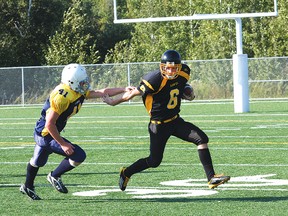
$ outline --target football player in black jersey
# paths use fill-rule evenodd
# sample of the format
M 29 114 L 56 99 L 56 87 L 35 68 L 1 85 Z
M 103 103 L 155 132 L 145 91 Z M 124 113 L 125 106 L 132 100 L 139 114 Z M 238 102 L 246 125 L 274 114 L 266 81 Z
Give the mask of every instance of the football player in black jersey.
M 42 199 L 35 193 L 34 187 L 34 183 L 39 167 L 43 167 L 46 163 L 50 154 L 55 153 L 65 157 L 55 170 L 48 174 L 47 179 L 56 190 L 62 193 L 68 193 L 68 191 L 61 179 L 61 175 L 73 169 L 84 161 L 86 157 L 85 151 L 79 146 L 71 142 L 60 135 L 60 133 L 64 128 L 69 118 L 78 113 L 85 99 L 96 98 L 100 98 L 106 95 L 114 96 L 127 91 L 131 91 L 131 87 L 121 88 L 109 88 L 98 90 L 91 90 L 88 77 L 85 69 L 82 65 L 76 64 L 70 64 L 65 66 L 62 72 L 61 82 L 51 93 L 44 104 L 39 121 L 37 121 L 34 132 L 34 139 L 36 143 L 33 156 L 27 166 L 26 182 L 20 187 L 20 191 L 24 194 L 28 195 L 32 200 L 38 200 Z
M 186 141 L 194 143 L 197 146 L 199 157 L 205 171 L 208 181 L 208 186 L 212 189 L 226 182 L 230 179 L 230 176 L 218 175 L 215 174 L 210 153 L 208 147 L 208 137 L 202 130 L 195 125 L 189 122 L 187 122 L 179 116 L 181 101 L 183 94 L 184 88 L 190 77 L 190 69 L 186 64 L 182 64 L 180 54 L 174 50 L 167 50 L 161 57 L 160 69 L 149 73 L 144 76 L 139 86 L 123 94 L 122 98 L 116 98 L 104 97 L 104 101 L 111 105 L 116 105 L 122 102 L 129 100 L 137 95 L 142 95 L 143 102 L 146 109 L 150 116 L 150 120 L 148 128 L 150 136 L 150 155 L 145 158 L 141 158 L 131 165 L 127 167 L 122 167 L 120 171 L 119 187 L 123 191 L 125 190 L 130 177 L 134 174 L 142 171 L 151 167 L 155 168 L 159 166 L 162 160 L 165 147 L 170 136 L 174 136 Z M 193 95 L 187 99 L 192 100 L 194 99 L 194 92 Z

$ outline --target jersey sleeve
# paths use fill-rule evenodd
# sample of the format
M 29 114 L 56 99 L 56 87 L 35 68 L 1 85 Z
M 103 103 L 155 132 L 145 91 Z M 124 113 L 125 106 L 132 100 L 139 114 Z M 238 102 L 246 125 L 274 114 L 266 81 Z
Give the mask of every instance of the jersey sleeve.
M 146 94 L 150 94 L 154 92 L 155 92 L 153 86 L 146 80 L 142 80 L 140 83 L 140 84 L 137 89 L 143 94 L 141 95 Z
M 190 78 L 190 69 L 188 65 L 184 64 L 182 64 L 182 67 L 180 73 L 179 71 L 179 76 L 184 77 L 188 82 Z
M 161 83 L 162 77 L 160 71 L 154 71 L 147 74 L 143 77 L 141 82 L 137 89 L 143 94 L 152 94 L 158 91 L 159 88 Z

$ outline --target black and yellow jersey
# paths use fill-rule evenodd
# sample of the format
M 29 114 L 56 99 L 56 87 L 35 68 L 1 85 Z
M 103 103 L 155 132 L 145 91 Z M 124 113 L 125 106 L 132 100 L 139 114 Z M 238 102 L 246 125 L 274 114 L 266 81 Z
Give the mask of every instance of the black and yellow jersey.
M 85 98 L 89 92 L 85 95 L 80 94 L 80 93 L 73 91 L 69 86 L 64 84 L 57 85 L 45 102 L 42 110 L 40 119 L 37 122 L 35 127 L 35 131 L 38 135 L 45 136 L 49 134 L 49 133 L 46 127 L 45 129 L 46 118 L 46 114 L 51 110 L 59 114 L 59 118 L 57 119 L 56 126 L 59 132 L 59 133 L 63 130 L 66 125 L 68 119 L 79 111 L 82 105 Z
M 144 76 L 139 86 L 138 85 L 138 89 L 142 94 L 142 99 L 145 106 L 148 112 L 151 117 L 151 120 L 162 121 L 172 118 L 177 115 L 180 111 L 181 100 L 183 93 L 184 87 L 190 77 L 190 68 L 186 64 L 182 64 L 181 70 L 176 78 L 171 80 L 164 78 L 159 70 L 154 71 L 149 73 Z

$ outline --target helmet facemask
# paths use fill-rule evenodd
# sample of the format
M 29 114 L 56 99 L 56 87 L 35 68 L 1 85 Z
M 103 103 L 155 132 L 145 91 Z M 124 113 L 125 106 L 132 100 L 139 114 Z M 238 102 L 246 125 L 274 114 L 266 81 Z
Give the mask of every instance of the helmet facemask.
M 69 86 L 75 91 L 80 93 L 81 94 L 85 94 L 90 88 L 89 78 L 87 76 L 87 78 L 79 82 L 78 81 L 78 85 L 77 85 L 77 81 L 75 85 L 74 82 L 69 81 L 70 85 Z
M 162 76 L 167 79 L 171 80 L 176 78 L 181 70 L 182 66 L 181 61 L 181 57 L 179 53 L 177 51 L 173 50 L 168 50 L 164 52 L 161 58 L 160 69 Z
M 160 70 L 162 74 L 163 77 L 168 79 L 171 80 L 177 78 L 178 75 L 180 70 L 181 70 L 182 64 L 176 64 L 173 62 L 168 62 L 168 61 L 165 63 L 160 63 Z

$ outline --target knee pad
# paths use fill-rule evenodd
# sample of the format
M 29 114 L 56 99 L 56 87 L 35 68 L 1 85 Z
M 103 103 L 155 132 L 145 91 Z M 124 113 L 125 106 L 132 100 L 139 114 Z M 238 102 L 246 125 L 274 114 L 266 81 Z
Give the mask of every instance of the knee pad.
M 31 158 L 29 162 L 29 163 L 32 167 L 39 168 L 37 167 L 42 167 L 46 164 L 41 164 L 37 165 L 33 160 L 33 158 Z
M 207 137 L 206 135 L 204 136 L 199 137 L 199 139 L 197 139 L 195 144 L 198 146 L 199 145 L 203 144 L 207 144 L 209 141 L 208 135 Z
M 69 160 L 69 164 L 74 167 L 75 167 L 79 166 L 82 162 L 76 162 L 70 159 Z

